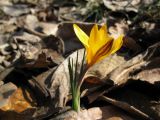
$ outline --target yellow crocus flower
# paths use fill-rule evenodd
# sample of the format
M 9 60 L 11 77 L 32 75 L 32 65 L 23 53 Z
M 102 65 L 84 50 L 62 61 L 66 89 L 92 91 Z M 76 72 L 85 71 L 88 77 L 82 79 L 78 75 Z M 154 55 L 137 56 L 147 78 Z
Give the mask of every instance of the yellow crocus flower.
M 116 39 L 115 39 L 108 35 L 107 30 L 107 29 L 106 25 L 103 25 L 99 30 L 97 24 L 94 25 L 90 33 L 90 36 L 89 36 L 75 24 L 74 23 L 73 27 L 76 35 L 85 47 L 87 52 L 86 57 L 88 67 L 89 67 L 108 56 L 114 53 L 121 48 L 121 47 L 123 43 L 123 35 L 121 35 Z

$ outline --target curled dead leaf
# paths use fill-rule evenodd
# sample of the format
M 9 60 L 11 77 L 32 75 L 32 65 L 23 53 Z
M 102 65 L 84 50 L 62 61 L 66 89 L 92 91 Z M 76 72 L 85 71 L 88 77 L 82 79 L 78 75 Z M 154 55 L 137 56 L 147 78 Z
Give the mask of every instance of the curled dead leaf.
M 116 69 L 115 69 L 110 73 L 106 76 L 106 80 L 108 78 L 114 81 L 114 83 L 119 85 L 122 84 L 126 83 L 128 79 L 133 79 L 138 80 L 140 78 L 141 78 L 140 80 L 144 80 L 149 83 L 154 84 L 160 80 L 159 77 L 159 65 L 160 43 L 156 43 L 148 48 L 145 52 L 140 54 L 129 60 L 124 64 L 120 66 Z M 152 75 L 154 75 L 154 79 L 151 78 Z M 149 74 L 146 76 L 145 76 L 148 71 Z
M 67 102 L 68 96 L 70 92 L 70 83 L 69 79 L 68 62 L 68 58 L 73 58 L 74 62 L 76 61 L 77 52 L 78 52 L 78 67 L 79 65 L 78 69 L 80 69 L 79 66 L 80 68 L 79 64 L 80 66 L 83 56 L 84 50 L 82 49 L 73 53 L 61 63 L 56 70 L 53 75 L 50 81 L 50 86 L 48 86 L 48 88 L 50 92 L 51 96 L 54 100 L 55 107 L 61 107 L 65 106 L 66 102 Z

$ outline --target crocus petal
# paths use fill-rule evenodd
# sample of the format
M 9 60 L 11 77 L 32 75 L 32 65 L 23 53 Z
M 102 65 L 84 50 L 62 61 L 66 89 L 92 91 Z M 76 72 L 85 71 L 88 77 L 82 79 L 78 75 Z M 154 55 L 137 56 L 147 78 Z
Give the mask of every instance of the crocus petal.
M 103 45 L 101 45 L 101 47 L 105 44 L 112 39 L 114 39 L 112 37 L 108 35 L 107 30 L 107 26 L 105 25 L 103 25 L 98 32 L 99 37 L 98 35 L 99 38 L 99 43 L 103 43 Z
M 123 43 L 123 35 L 121 35 L 116 39 L 114 40 L 112 46 L 111 51 L 110 49 L 111 54 L 115 53 L 116 51 L 120 49 Z
M 97 62 L 102 60 L 106 57 L 114 53 L 121 48 L 121 47 L 123 43 L 123 35 L 119 36 L 116 40 L 112 40 L 114 39 L 108 41 L 104 46 L 100 48 L 98 52 L 96 54 L 95 58 L 94 58 L 96 61 Z
M 105 25 L 103 25 L 98 32 L 99 36 L 99 40 L 101 40 L 99 42 L 104 40 L 105 37 L 105 39 L 110 37 L 109 36 L 107 33 L 108 31 L 107 30 L 107 26 Z
M 93 46 L 96 42 L 98 38 L 98 27 L 96 23 L 92 28 L 90 33 L 89 44 L 91 46 Z
M 113 43 L 113 39 L 109 41 L 103 46 L 99 49 L 94 57 L 94 59 L 96 62 L 95 63 L 100 61 L 111 54 L 110 49 L 111 51 L 111 47 Z
M 98 40 L 98 27 L 96 23 L 91 30 L 90 35 L 89 42 L 88 40 L 90 48 L 90 49 L 94 55 L 96 53 L 97 49 L 96 44 L 97 46 Z
M 86 49 L 87 52 L 86 57 L 87 62 L 88 66 L 88 67 L 92 65 L 91 64 L 93 60 L 93 54 L 90 48 Z
M 84 30 L 82 30 L 75 24 L 74 23 L 73 27 L 76 35 L 83 44 L 85 47 L 89 47 L 88 41 L 89 39 L 88 35 L 84 32 L 82 31 Z
M 106 25 L 103 25 L 97 33 L 98 34 L 97 37 L 97 42 L 93 45 L 94 47 L 94 54 L 102 47 L 106 44 L 107 44 L 107 42 L 113 39 L 113 38 L 108 35 L 107 33 L 107 29 Z

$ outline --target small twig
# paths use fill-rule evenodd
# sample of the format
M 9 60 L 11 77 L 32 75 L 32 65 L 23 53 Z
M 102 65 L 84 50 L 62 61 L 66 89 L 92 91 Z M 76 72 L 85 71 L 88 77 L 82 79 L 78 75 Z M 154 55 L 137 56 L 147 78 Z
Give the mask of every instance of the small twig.
M 40 37 L 41 38 L 43 38 L 49 36 L 44 34 L 33 30 L 24 26 L 24 27 L 22 28 L 28 32 Z
M 124 102 L 118 101 L 116 100 L 102 95 L 101 97 L 100 95 L 100 98 L 108 102 L 109 103 L 113 104 L 113 105 L 122 109 L 132 114 L 134 114 L 140 117 L 141 117 L 146 120 L 151 120 L 153 119 L 148 116 L 148 115 L 134 107 L 135 106 L 132 106 Z
M 104 94 L 109 92 L 110 91 L 115 90 L 113 89 L 117 89 L 117 87 L 115 84 L 114 86 L 107 89 L 108 90 L 103 90 L 103 91 L 98 93 L 98 95 L 96 91 L 101 88 L 105 86 L 106 85 L 98 87 L 96 87 L 98 88 L 91 91 L 87 91 L 85 95 L 85 96 L 89 96 L 88 95 L 93 98 L 90 100 L 90 103 L 94 102 L 96 100 L 100 97 L 104 95 Z M 92 97 L 93 95 L 95 97 Z M 91 93 L 92 93 L 93 94 L 91 94 Z M 89 95 L 89 94 L 90 94 L 90 95 Z

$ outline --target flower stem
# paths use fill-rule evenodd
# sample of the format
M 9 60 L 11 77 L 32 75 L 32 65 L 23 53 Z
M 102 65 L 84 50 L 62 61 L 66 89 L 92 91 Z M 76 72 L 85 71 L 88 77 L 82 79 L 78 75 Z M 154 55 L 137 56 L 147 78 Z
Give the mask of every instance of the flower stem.
M 73 110 L 75 110 L 77 112 L 81 111 L 80 110 L 80 89 L 77 89 L 74 93 L 72 97 L 73 97 L 72 106 Z

